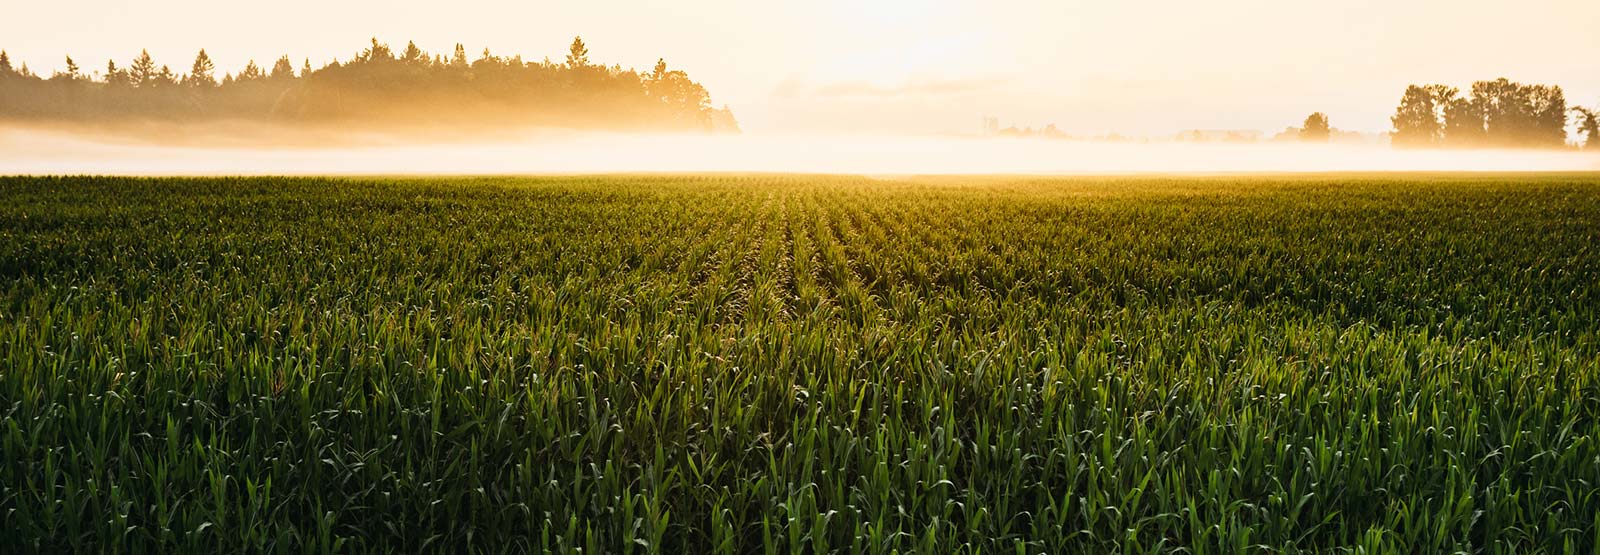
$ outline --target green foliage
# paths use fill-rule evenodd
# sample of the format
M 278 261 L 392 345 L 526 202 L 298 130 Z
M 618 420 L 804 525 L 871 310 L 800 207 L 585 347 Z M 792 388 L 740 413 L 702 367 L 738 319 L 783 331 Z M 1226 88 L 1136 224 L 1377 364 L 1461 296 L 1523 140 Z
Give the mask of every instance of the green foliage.
M 0 544 L 0 552 L 280 552 L 1067 553 L 1399 552 L 1590 553 L 1600 546 L 1600 183 L 1591 177 L 943 179 L 688 176 L 441 180 L 0 178 Z

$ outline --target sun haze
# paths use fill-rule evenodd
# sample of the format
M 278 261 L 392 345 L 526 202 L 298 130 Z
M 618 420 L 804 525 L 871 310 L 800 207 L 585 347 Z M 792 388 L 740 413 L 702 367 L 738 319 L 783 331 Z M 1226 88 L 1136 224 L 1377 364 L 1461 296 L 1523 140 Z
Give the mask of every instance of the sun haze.
M 199 48 L 207 48 L 221 72 L 238 72 L 250 59 L 266 65 L 281 56 L 317 64 L 352 55 L 372 37 L 400 46 L 411 40 L 428 52 L 448 52 L 454 47 L 560 60 L 572 35 L 583 35 L 597 60 L 647 71 L 659 56 L 705 83 L 716 106 L 730 105 L 748 132 L 820 132 L 965 133 L 977 129 L 983 115 L 1022 125 L 1055 124 L 1070 134 L 1164 136 L 1186 129 L 1283 129 L 1313 111 L 1327 112 L 1341 129 L 1386 132 L 1395 102 L 1408 83 L 1465 83 L 1499 77 L 1563 85 L 1571 102 L 1587 105 L 1600 101 L 1600 38 L 1591 25 L 1600 19 L 1600 3 L 1578 0 L 1534 0 L 1511 6 L 1488 0 L 1392 2 L 1368 1 L 1311 4 L 1257 0 L 1129 2 L 1006 0 L 995 2 L 914 1 L 769 3 L 716 0 L 693 2 L 424 2 L 416 0 L 329 2 L 297 0 L 245 5 L 188 0 L 156 1 L 15 2 L 0 21 L 0 47 L 41 75 L 60 68 L 67 54 L 92 71 L 110 59 L 125 63 L 145 48 L 160 63 L 184 70 Z

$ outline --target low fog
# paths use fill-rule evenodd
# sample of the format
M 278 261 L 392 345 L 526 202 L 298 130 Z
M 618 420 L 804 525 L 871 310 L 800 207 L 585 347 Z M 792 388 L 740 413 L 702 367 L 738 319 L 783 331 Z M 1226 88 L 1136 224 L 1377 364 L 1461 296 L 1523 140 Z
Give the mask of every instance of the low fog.
M 1600 171 L 1600 157 L 1591 152 L 1552 150 L 1402 150 L 1383 145 L 1252 143 L 1105 142 L 975 136 L 823 135 L 811 134 L 633 134 L 544 130 L 484 133 L 412 133 L 402 136 L 349 134 L 330 129 L 275 133 L 258 127 L 245 132 L 224 125 L 190 129 L 141 130 L 137 133 L 84 133 L 68 129 L 0 129 L 0 174 L 213 175 L 447 175 L 615 173 L 648 172 L 778 172 L 889 175 L 922 174 L 1056 174 L 1425 171 Z

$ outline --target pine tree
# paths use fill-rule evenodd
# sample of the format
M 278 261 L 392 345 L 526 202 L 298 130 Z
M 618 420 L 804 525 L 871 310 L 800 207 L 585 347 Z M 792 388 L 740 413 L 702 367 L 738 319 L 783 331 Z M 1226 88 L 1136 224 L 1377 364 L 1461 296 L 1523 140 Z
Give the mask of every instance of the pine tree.
M 569 47 L 569 53 L 566 59 L 566 64 L 568 68 L 574 69 L 586 67 L 590 64 L 587 56 L 588 50 L 585 45 L 580 36 L 574 38 Z
M 201 49 L 197 55 L 187 78 L 186 83 L 192 86 L 213 87 L 218 84 L 214 76 L 214 63 L 204 49 Z
M 427 58 L 425 53 L 418 48 L 413 41 L 408 41 L 407 47 L 403 54 L 403 61 L 414 64 L 426 62 Z
M 0 50 L 0 113 L 13 106 L 51 105 L 51 116 L 73 121 L 112 117 L 189 117 L 194 114 L 249 118 L 287 110 L 320 117 L 369 115 L 351 109 L 366 105 L 397 106 L 404 103 L 404 95 L 395 95 L 395 89 L 424 83 L 445 102 L 455 98 L 484 109 L 462 110 L 446 117 L 536 121 L 540 118 L 570 118 L 578 125 L 659 124 L 685 129 L 708 128 L 733 131 L 738 125 L 726 109 L 711 109 L 709 94 L 682 71 L 670 68 L 664 60 L 643 72 L 591 61 L 582 37 L 574 37 L 564 64 L 547 59 L 527 64 L 520 55 L 499 57 L 484 49 L 482 58 L 470 62 L 465 47 L 457 42 L 449 55 L 425 53 L 412 42 L 400 53 L 373 39 L 372 46 L 345 64 L 335 60 L 315 70 L 307 57 L 297 69 L 286 55 L 263 67 L 252 60 L 239 72 L 217 76 L 217 65 L 206 50 L 198 50 L 189 71 L 176 72 L 156 62 L 146 49 L 122 66 L 109 59 L 102 72 L 82 68 L 68 55 L 64 71 L 50 72 L 50 90 L 30 86 L 38 78 Z M 579 97 L 595 98 L 592 110 L 564 112 Z M 290 85 L 315 75 L 329 86 L 300 88 Z M 1552 92 L 1538 106 L 1559 107 L 1561 99 Z
M 237 82 L 250 81 L 265 78 L 266 76 L 262 69 L 251 59 L 247 64 L 243 71 L 238 74 L 235 80 Z
M 157 75 L 158 68 L 149 54 L 147 50 L 142 50 L 140 56 L 136 58 L 130 69 L 130 75 L 136 85 L 141 87 L 150 86 Z
M 378 61 L 392 61 L 393 57 L 392 52 L 388 46 L 378 42 L 375 37 L 371 39 L 371 47 L 361 56 L 364 60 L 369 62 Z
M 106 81 L 108 85 L 115 87 L 128 87 L 133 85 L 132 78 L 128 70 L 123 69 L 116 66 L 113 60 L 108 60 Z
M 282 56 L 274 64 L 271 74 L 271 78 L 276 79 L 292 79 L 294 76 L 294 71 L 291 60 L 286 56 Z

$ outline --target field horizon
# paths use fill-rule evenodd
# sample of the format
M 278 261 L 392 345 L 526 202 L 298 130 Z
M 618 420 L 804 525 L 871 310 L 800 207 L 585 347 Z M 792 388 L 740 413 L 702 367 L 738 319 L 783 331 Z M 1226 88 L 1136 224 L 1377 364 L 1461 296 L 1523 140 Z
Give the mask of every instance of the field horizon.
M 540 128 L 479 132 L 472 127 L 450 130 L 415 129 L 426 137 L 324 127 L 277 127 L 241 122 L 237 125 L 177 126 L 134 126 L 109 134 L 49 127 L 0 129 L 0 175 L 243 176 L 452 176 L 694 174 L 920 175 L 1102 176 L 1107 175 L 1256 175 L 1294 173 L 1600 172 L 1600 158 L 1584 151 L 1523 148 L 1473 149 L 1399 149 L 1378 145 L 1284 142 L 1247 144 L 1073 140 L 959 135 L 746 133 L 741 135 L 602 132 Z

